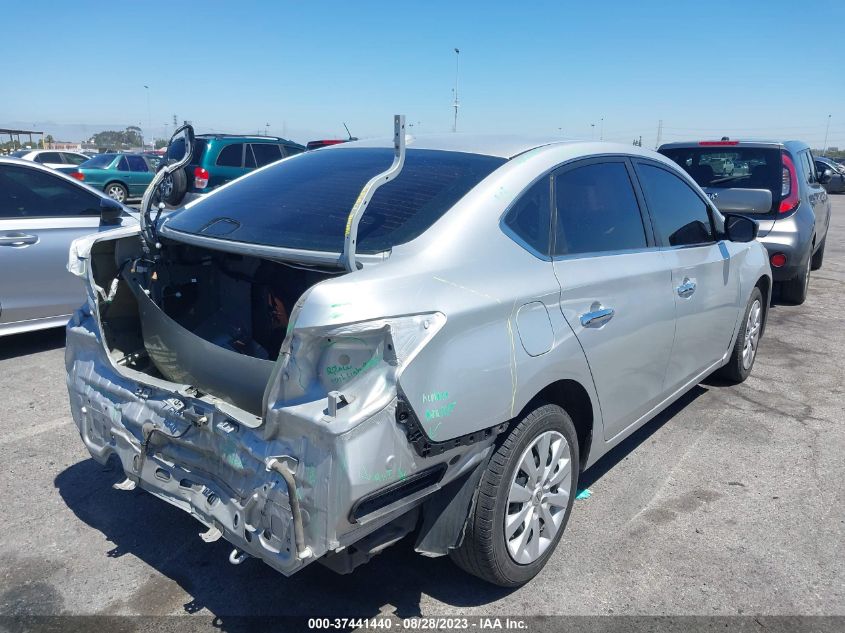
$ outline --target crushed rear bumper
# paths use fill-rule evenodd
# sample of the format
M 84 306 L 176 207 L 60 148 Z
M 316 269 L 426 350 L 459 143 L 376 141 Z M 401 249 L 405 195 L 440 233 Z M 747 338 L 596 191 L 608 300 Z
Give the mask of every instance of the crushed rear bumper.
M 261 559 L 287 576 L 327 553 L 340 551 L 416 507 L 481 456 L 483 446 L 446 452 L 435 458 L 419 457 L 396 422 L 396 400 L 347 432 L 335 433 L 311 411 L 298 407 L 270 410 L 265 420 L 233 416 L 231 405 L 223 406 L 213 398 L 187 389 L 170 390 L 154 379 L 133 380 L 117 370 L 105 353 L 94 317 L 79 310 L 68 323 L 66 352 L 67 382 L 73 419 L 90 454 L 101 463 L 117 455 L 129 481 L 125 487 L 136 485 L 190 514 L 210 529 L 209 536 L 218 532 L 238 550 Z M 389 497 L 365 516 L 355 515 L 360 502 L 396 485 L 434 471 L 437 465 L 438 478 L 408 488 L 408 494 Z M 274 464 L 290 465 L 301 515 L 301 537 L 298 549 L 290 486 Z M 452 456 L 456 468 L 445 468 Z

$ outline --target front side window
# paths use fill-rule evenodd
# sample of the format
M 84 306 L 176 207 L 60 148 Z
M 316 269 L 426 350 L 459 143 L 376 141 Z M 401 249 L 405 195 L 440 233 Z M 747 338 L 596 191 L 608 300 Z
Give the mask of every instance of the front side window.
M 148 167 L 146 162 L 143 157 L 135 155 L 131 155 L 126 157 L 128 165 L 130 171 L 135 172 L 148 172 Z
M 77 154 L 71 153 L 63 153 L 62 155 L 66 163 L 74 165 L 79 165 L 88 160 L 85 156 Z
M 550 178 L 546 175 L 528 189 L 511 208 L 505 217 L 504 224 L 514 236 L 523 242 L 537 254 L 545 257 L 549 255 L 551 220 L 550 187 Z
M 234 167 L 241 167 L 243 163 L 243 144 L 238 143 L 226 146 L 221 151 L 217 159 L 216 164 L 219 166 Z
M 387 169 L 393 161 L 393 148 L 355 148 L 305 153 L 287 161 L 282 161 L 240 179 L 167 218 L 166 228 L 191 234 L 212 235 L 221 220 L 225 220 L 232 230 L 216 238 L 271 246 L 333 252 L 342 252 L 344 232 L 349 214 L 364 185 L 374 176 Z M 506 161 L 502 158 L 455 152 L 408 149 L 403 169 L 396 178 L 378 189 L 359 220 L 358 253 L 379 253 L 418 237 L 483 179 Z
M 679 177 L 666 169 L 641 162 L 638 167 L 640 181 L 657 231 L 666 245 L 679 246 L 707 243 L 714 241 L 713 232 L 707 204 L 692 188 Z
M 555 176 L 555 193 L 556 215 L 554 254 L 560 255 L 617 251 L 645 248 L 647 243 L 642 217 L 625 162 L 607 162 L 591 164 L 566 170 Z
M 99 198 L 75 185 L 37 169 L 30 169 L 9 165 L 0 165 L 0 218 L 63 217 L 73 217 L 99 215 Z

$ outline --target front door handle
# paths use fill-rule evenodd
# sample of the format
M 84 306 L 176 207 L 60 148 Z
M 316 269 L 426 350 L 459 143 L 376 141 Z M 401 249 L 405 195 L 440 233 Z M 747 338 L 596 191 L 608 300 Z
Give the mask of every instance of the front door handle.
M 680 297 L 685 298 L 692 296 L 696 289 L 696 281 L 688 278 L 685 278 L 683 283 L 677 287 L 677 292 Z
M 0 234 L 0 246 L 22 246 L 34 244 L 38 242 L 38 237 L 35 235 L 20 233 L 10 233 Z
M 613 308 L 599 308 L 581 315 L 580 318 L 581 325 L 584 327 L 598 328 L 605 324 L 614 316 L 615 312 Z

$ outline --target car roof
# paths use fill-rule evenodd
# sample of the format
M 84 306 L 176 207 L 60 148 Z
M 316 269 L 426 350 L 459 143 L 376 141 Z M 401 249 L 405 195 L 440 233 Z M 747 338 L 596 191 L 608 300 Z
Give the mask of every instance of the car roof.
M 300 144 L 294 141 L 280 137 L 273 136 L 255 135 L 223 134 L 225 133 L 216 134 L 214 133 L 195 134 L 195 138 L 208 140 L 212 139 L 229 140 L 235 140 L 240 139 L 248 141 L 260 141 L 280 143 L 285 143 L 299 146 Z
M 406 148 L 411 149 L 437 150 L 484 155 L 510 159 L 530 151 L 542 148 L 550 150 L 567 148 L 572 156 L 581 155 L 616 154 L 637 155 L 663 161 L 663 157 L 650 150 L 627 144 L 601 141 L 567 140 L 552 136 L 496 135 L 453 133 L 414 136 L 406 135 Z M 393 148 L 393 137 L 386 137 L 346 142 L 312 150 L 313 152 L 336 151 L 345 151 L 356 148 Z

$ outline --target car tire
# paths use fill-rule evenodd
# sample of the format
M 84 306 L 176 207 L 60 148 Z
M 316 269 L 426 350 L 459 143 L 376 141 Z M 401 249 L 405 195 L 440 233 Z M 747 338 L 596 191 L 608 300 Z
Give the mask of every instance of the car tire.
M 126 186 L 118 182 L 109 182 L 104 188 L 104 192 L 111 198 L 121 203 L 125 203 L 128 197 L 128 190 Z
M 506 587 L 516 587 L 528 582 L 541 570 L 554 551 L 566 527 L 577 489 L 579 469 L 579 452 L 576 430 L 570 417 L 560 406 L 545 404 L 526 413 L 498 444 L 483 473 L 476 501 L 467 520 L 463 541 L 457 549 L 449 551 L 451 559 L 465 571 L 493 584 Z M 530 465 L 539 470 L 539 476 L 532 477 L 526 470 L 530 454 Z M 553 532 L 551 538 L 540 536 L 548 530 L 547 525 L 552 525 Z M 506 530 L 506 519 L 512 516 L 510 536 Z M 525 494 L 529 495 L 527 500 L 513 501 Z M 563 457 L 554 458 L 558 449 Z M 558 476 L 563 480 L 554 483 Z
M 808 253 L 806 264 L 802 267 L 801 272 L 792 279 L 780 283 L 780 296 L 783 301 L 795 305 L 800 305 L 804 303 L 807 295 L 812 259 L 812 255 Z
M 717 375 L 733 384 L 737 384 L 746 380 L 752 370 L 763 328 L 766 310 L 762 294 L 759 288 L 755 287 L 750 295 L 736 341 L 727 364 L 718 370 Z
M 168 195 L 163 198 L 166 203 L 171 206 L 179 206 L 187 193 L 187 175 L 184 169 L 178 169 L 169 176 L 172 182 L 172 187 L 171 187 Z
M 823 264 L 826 236 L 825 236 L 815 253 L 812 255 L 811 270 L 815 271 L 821 269 Z

